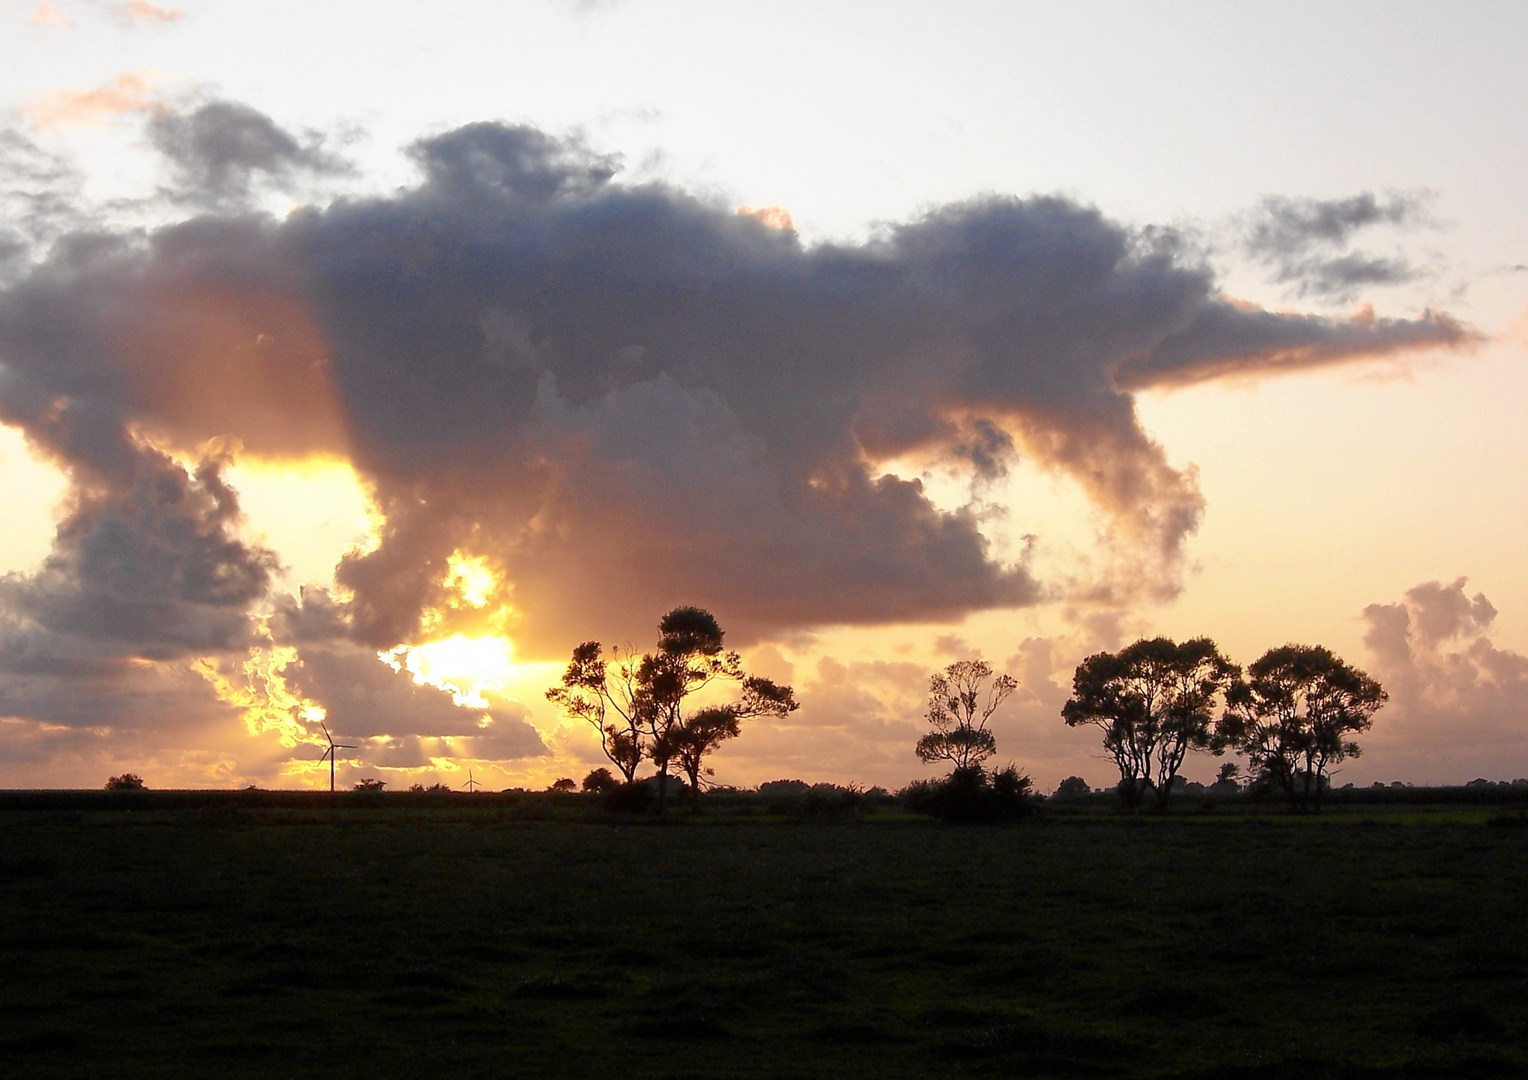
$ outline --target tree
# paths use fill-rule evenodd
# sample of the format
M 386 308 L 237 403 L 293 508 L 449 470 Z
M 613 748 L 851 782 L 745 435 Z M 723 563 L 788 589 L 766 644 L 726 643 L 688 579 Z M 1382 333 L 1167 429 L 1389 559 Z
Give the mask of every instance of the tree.
M 762 677 L 744 676 L 742 699 L 734 704 L 704 708 L 679 721 L 668 733 L 668 754 L 679 766 L 689 783 L 691 806 L 697 808 L 703 773 L 712 776 L 712 770 L 703 768 L 704 758 L 724 742 L 740 734 L 740 721 L 760 716 L 784 716 L 798 707 L 791 688 Z
M 608 769 L 601 766 L 590 771 L 583 780 L 581 785 L 583 792 L 600 795 L 620 785 Z
M 133 773 L 126 773 L 109 778 L 105 785 L 105 790 L 146 790 L 146 783 L 141 777 Z
M 1078 776 L 1071 776 L 1062 780 L 1053 794 L 1052 799 L 1063 800 L 1084 797 L 1091 794 L 1091 788 L 1085 779 Z
M 1120 772 L 1119 791 L 1127 807 L 1138 809 L 1148 790 L 1155 793 L 1158 809 L 1166 809 L 1179 768 L 1189 750 L 1211 748 L 1214 703 L 1240 673 L 1207 637 L 1178 644 L 1167 638 L 1141 639 L 1116 653 L 1101 652 L 1085 659 L 1075 671 L 1073 696 L 1063 705 L 1062 714 L 1067 726 L 1093 725 L 1103 732 L 1103 747 Z
M 745 674 L 738 653 L 723 650 L 724 633 L 712 613 L 694 606 L 674 608 L 660 620 L 657 648 L 638 657 L 633 650 L 616 650 L 611 661 L 604 660 L 599 641 L 578 645 L 560 686 L 549 689 L 546 696 L 571 716 L 585 720 L 601 732 L 602 749 L 630 785 L 644 757 L 657 767 L 659 814 L 664 810 L 670 766 L 677 762 L 690 776 L 695 789 L 705 756 L 723 741 L 739 734 L 738 721 L 756 715 L 782 715 L 797 707 L 790 688 Z M 736 703 L 687 712 L 691 697 L 718 681 L 742 684 L 743 697 Z
M 566 794 L 576 792 L 578 784 L 571 778 L 559 778 L 549 786 L 548 791 L 550 792 Z
M 384 790 L 386 786 L 386 781 L 375 778 L 363 778 L 353 786 L 353 790 L 357 792 L 380 792 Z
M 633 783 L 644 754 L 642 744 L 643 723 L 639 712 L 643 703 L 637 679 L 641 661 L 631 650 L 614 649 L 612 661 L 603 658 L 601 642 L 589 641 L 575 647 L 561 686 L 546 690 L 546 697 L 567 715 L 590 724 L 600 735 L 602 752 L 621 773 L 626 783 Z
M 1323 647 L 1292 644 L 1269 650 L 1248 668 L 1245 680 L 1239 679 L 1227 692 L 1227 708 L 1216 728 L 1216 738 L 1247 756 L 1256 781 L 1279 785 L 1289 799 L 1291 810 L 1319 809 L 1328 766 L 1362 753 L 1351 737 L 1371 728 L 1373 715 L 1389 698 L 1379 683 Z
M 955 662 L 930 678 L 929 703 L 926 717 L 933 729 L 919 739 L 914 752 L 925 764 L 943 760 L 950 761 L 956 774 L 975 768 L 996 752 L 996 739 L 986 726 L 991 715 L 1018 688 L 1017 680 L 1005 674 L 997 676 L 984 691 L 984 686 L 994 673 L 989 663 L 977 659 Z

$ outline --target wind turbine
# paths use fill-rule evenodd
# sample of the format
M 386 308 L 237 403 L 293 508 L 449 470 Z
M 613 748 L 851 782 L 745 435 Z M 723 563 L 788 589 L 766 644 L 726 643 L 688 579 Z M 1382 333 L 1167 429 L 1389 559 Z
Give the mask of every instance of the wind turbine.
M 357 747 L 351 744 L 336 744 L 326 726 L 321 721 L 321 726 L 329 744 L 328 748 L 320 758 L 321 763 L 326 757 L 330 762 L 331 767 L 330 786 L 331 793 L 335 792 L 335 762 L 337 749 L 352 749 Z
M 472 771 L 469 767 L 469 778 L 464 786 L 470 793 L 474 792 L 475 788 L 482 785 L 478 782 L 477 783 L 473 777 Z

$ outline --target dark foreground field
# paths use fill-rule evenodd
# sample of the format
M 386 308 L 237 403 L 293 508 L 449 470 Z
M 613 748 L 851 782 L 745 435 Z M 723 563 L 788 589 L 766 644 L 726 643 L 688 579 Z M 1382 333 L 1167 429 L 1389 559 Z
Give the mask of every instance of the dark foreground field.
M 1052 818 L 997 828 L 955 829 L 909 819 L 832 823 L 773 820 L 520 822 L 500 809 L 418 809 L 0 813 L 0 1070 L 7 1076 L 605 1076 L 914 1077 L 944 1075 L 1147 1077 L 1503 1076 L 1528 1074 L 1528 828 L 1487 828 L 1487 812 L 1287 818 Z

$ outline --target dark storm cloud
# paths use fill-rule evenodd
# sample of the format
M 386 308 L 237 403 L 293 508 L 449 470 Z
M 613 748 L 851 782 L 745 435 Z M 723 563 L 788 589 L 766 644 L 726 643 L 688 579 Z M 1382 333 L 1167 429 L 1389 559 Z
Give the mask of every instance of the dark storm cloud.
M 1408 228 L 1429 224 L 1426 195 L 1393 193 L 1383 201 L 1369 191 L 1348 198 L 1330 200 L 1278 197 L 1265 198 L 1246 226 L 1245 252 L 1271 269 L 1274 282 L 1293 286 L 1298 295 L 1337 301 L 1351 300 L 1365 286 L 1403 284 L 1417 278 L 1422 272 L 1404 258 L 1375 256 L 1348 250 L 1355 233 L 1380 225 Z
M 1426 206 L 1429 199 L 1419 194 L 1392 194 L 1383 201 L 1369 191 L 1345 199 L 1323 200 L 1304 198 L 1266 197 L 1261 204 L 1261 219 L 1253 225 L 1247 244 L 1254 250 L 1280 256 L 1297 256 L 1321 245 L 1345 246 L 1355 232 L 1375 224 L 1414 225 L 1427 221 Z
M 1190 325 L 1159 343 L 1150 353 L 1126 363 L 1118 370 L 1118 384 L 1127 389 L 1185 385 L 1217 377 L 1252 377 L 1300 370 L 1368 357 L 1379 358 L 1429 349 L 1469 347 L 1483 340 L 1482 335 L 1446 314 L 1429 310 L 1414 319 L 1377 318 L 1366 308 L 1346 319 L 1253 310 L 1227 302 L 1207 303 Z
M 324 148 L 324 138 L 315 132 L 299 137 L 275 124 L 267 115 L 240 103 L 214 100 L 185 113 L 166 112 L 153 116 L 148 123 L 149 140 L 173 165 L 177 183 L 171 195 L 189 202 L 213 205 L 235 204 L 247 199 L 258 182 L 279 185 L 305 175 L 325 176 L 349 173 L 350 165 Z
M 1131 389 L 1463 344 L 1471 333 L 1439 313 L 1413 320 L 1333 319 L 1255 311 L 1220 299 L 1210 271 L 1163 232 L 1133 232 L 1068 199 L 990 197 L 938 208 L 859 244 L 816 244 L 663 184 L 620 185 L 611 160 L 531 128 L 477 123 L 416 144 L 422 182 L 384 198 L 342 200 L 283 219 L 212 212 L 149 235 L 66 245 L 0 298 L 0 405 L 37 440 L 45 426 L 14 401 L 58 402 L 136 421 L 138 432 L 183 449 L 223 435 L 262 455 L 346 454 L 372 485 L 385 520 L 376 549 L 346 557 L 338 575 L 350 596 L 331 617 L 373 647 L 416 639 L 431 608 L 447 630 L 473 628 L 491 613 L 453 604 L 442 580 L 455 550 L 486 556 L 503 573 L 521 622 L 511 630 L 529 655 L 557 654 L 583 638 L 647 638 L 657 613 L 684 602 L 712 607 L 739 640 L 821 624 L 955 619 L 976 609 L 1030 604 L 1048 593 L 1024 566 L 995 560 L 973 510 L 940 511 L 916 482 L 880 472 L 893 459 L 952 465 L 992 478 L 1017 454 L 1075 480 L 1107 519 L 1114 579 L 1088 585 L 1094 595 L 1170 594 L 1204 505 L 1190 474 L 1174 469 L 1137 420 Z M 187 152 L 211 192 L 296 165 L 289 143 L 254 140 L 254 150 Z M 157 124 L 194 132 L 196 114 Z
M 42 244 L 53 239 L 70 226 L 83 223 L 78 206 L 79 175 L 64 160 L 38 146 L 34 140 L 15 128 L 0 127 L 0 276 L 18 266 Z
M 248 611 L 267 594 L 276 563 L 272 553 L 240 541 L 233 530 L 239 518 L 237 497 L 220 476 L 224 460 L 207 457 L 191 472 L 166 455 L 134 440 L 115 417 L 88 404 L 55 402 L 31 411 L 12 394 L 0 399 L 0 418 L 24 425 L 35 445 L 67 468 L 74 486 L 68 508 L 57 529 L 53 549 L 37 572 L 0 579 L 0 601 L 15 627 L 28 628 L 31 634 L 11 632 L 0 652 L 0 671 L 46 662 L 65 642 L 64 655 L 82 667 L 90 656 L 106 661 L 172 659 L 249 646 L 254 641 Z

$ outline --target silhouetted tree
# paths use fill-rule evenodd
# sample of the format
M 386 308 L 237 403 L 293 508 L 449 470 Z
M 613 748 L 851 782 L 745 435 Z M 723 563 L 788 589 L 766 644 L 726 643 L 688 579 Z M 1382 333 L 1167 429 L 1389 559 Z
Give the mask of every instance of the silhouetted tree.
M 1319 811 L 1327 767 L 1362 752 L 1350 737 L 1370 729 L 1373 715 L 1389 697 L 1378 682 L 1322 647 L 1290 644 L 1270 650 L 1248 667 L 1246 678 L 1237 680 L 1227 693 L 1227 708 L 1216 728 L 1217 739 L 1246 755 L 1257 780 L 1278 785 L 1286 794 L 1294 811 L 1312 806 Z
M 558 793 L 574 793 L 577 789 L 577 783 L 571 778 L 559 778 L 552 783 L 547 790 Z
M 1073 697 L 1064 704 L 1061 714 L 1068 726 L 1093 725 L 1103 732 L 1103 747 L 1121 773 L 1118 788 L 1125 805 L 1137 810 L 1147 791 L 1154 791 L 1159 809 L 1167 806 L 1179 768 L 1189 750 L 1210 748 L 1214 703 L 1240 673 L 1207 637 L 1178 644 L 1167 638 L 1141 639 L 1116 653 L 1101 652 L 1085 659 L 1075 671 Z
M 1224 762 L 1219 769 L 1213 788 L 1233 792 L 1240 790 L 1239 776 L 1241 767 L 1235 762 Z
M 1018 687 L 1017 680 L 1005 674 L 994 678 L 991 665 L 981 659 L 955 662 L 930 678 L 929 703 L 926 717 L 933 729 L 918 740 L 915 751 L 919 759 L 927 763 L 943 760 L 950 761 L 955 772 L 979 766 L 996 752 L 996 740 L 986 726 L 992 714 Z
M 740 733 L 740 720 L 763 716 L 784 716 L 798 707 L 791 688 L 758 676 L 744 676 L 742 698 L 733 704 L 700 709 L 671 727 L 667 736 L 669 756 L 678 764 L 688 781 L 691 806 L 697 808 L 703 775 L 712 775 L 714 771 L 704 768 L 704 757 L 729 739 Z
M 376 778 L 363 778 L 353 786 L 353 790 L 357 792 L 380 792 L 384 790 L 387 782 Z
M 633 783 L 644 754 L 642 743 L 643 721 L 640 712 L 645 702 L 637 679 L 642 659 L 629 650 L 614 648 L 612 660 L 603 658 L 601 642 L 591 641 L 576 646 L 560 687 L 548 689 L 545 696 L 567 715 L 590 724 L 600 735 L 602 751 L 629 784 Z
M 675 607 L 660 620 L 657 648 L 636 658 L 634 652 L 617 650 L 612 661 L 603 659 L 598 641 L 579 645 L 559 687 L 548 690 L 546 696 L 571 716 L 583 719 L 601 732 L 602 749 L 630 785 L 644 756 L 657 767 L 659 813 L 664 810 L 670 766 L 677 762 L 688 772 L 692 764 L 698 771 L 705 755 L 721 742 L 737 734 L 737 721 L 752 716 L 787 712 L 796 707 L 789 688 L 746 675 L 737 652 L 723 652 L 724 633 L 711 613 L 695 606 Z M 743 684 L 742 701 L 686 715 L 687 701 L 695 694 L 718 680 Z M 716 708 L 729 715 L 732 721 L 714 712 Z
M 135 773 L 125 773 L 120 775 L 109 778 L 105 785 L 105 790 L 146 790 L 145 781 Z
M 1070 776 L 1060 782 L 1052 797 L 1061 800 L 1091 795 L 1091 788 L 1085 779 L 1078 776 Z
M 619 786 L 619 784 L 609 770 L 603 767 L 599 767 L 590 771 L 583 780 L 581 786 L 583 791 L 599 795 Z

